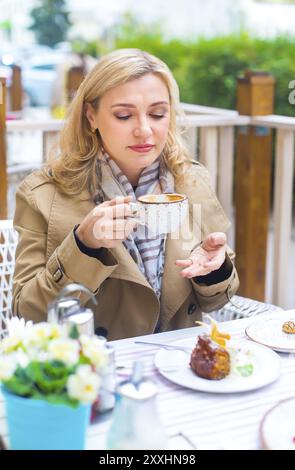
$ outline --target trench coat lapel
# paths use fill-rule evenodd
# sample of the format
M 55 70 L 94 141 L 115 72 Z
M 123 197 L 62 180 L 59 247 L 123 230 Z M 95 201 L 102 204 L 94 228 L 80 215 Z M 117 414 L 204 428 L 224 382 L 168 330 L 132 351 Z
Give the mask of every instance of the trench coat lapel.
M 170 320 L 190 294 L 192 290 L 191 280 L 182 277 L 180 275 L 181 268 L 180 268 L 174 264 L 177 259 L 186 259 L 195 245 L 201 240 L 199 235 L 200 231 L 196 221 L 192 220 L 190 213 L 188 212 L 187 216 L 181 227 L 181 230 L 168 235 L 166 243 L 164 271 L 162 284 L 161 303 L 162 320 L 164 324 L 169 323 Z
M 161 304 L 162 319 L 164 323 L 168 322 L 190 294 L 192 290 L 191 281 L 180 276 L 181 269 L 175 265 L 175 259 L 184 259 L 188 257 L 192 249 L 201 239 L 198 235 L 200 232 L 197 222 L 193 221 L 189 212 L 181 228 L 180 235 L 176 232 L 167 236 L 165 251 L 164 271 L 162 283 Z M 117 260 L 118 266 L 110 277 L 129 281 L 140 284 L 152 290 L 152 288 L 122 243 L 110 250 L 112 254 Z
M 118 266 L 115 270 L 110 277 L 119 279 L 126 280 L 140 284 L 152 290 L 151 286 L 144 276 L 123 244 L 122 242 L 121 244 L 115 247 L 110 249 L 111 253 L 117 260 Z

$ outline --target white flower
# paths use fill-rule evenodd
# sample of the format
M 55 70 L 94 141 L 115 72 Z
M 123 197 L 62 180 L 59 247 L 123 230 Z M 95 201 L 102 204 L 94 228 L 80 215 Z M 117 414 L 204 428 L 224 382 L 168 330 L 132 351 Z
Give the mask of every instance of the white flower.
M 50 323 L 50 339 L 66 338 L 67 337 L 67 333 L 66 328 L 62 325 L 55 323 Z
M 82 402 L 83 403 L 90 403 L 95 401 L 98 395 L 98 392 L 101 380 L 96 373 L 92 372 L 90 365 L 80 365 L 77 369 L 76 374 L 70 376 L 67 382 L 67 388 L 69 396 Z
M 30 361 L 39 362 L 45 362 L 51 359 L 51 358 L 48 352 L 42 349 L 41 350 L 38 348 L 32 348 L 28 351 L 26 351 Z
M 105 343 L 98 338 L 94 336 L 95 337 L 90 337 L 85 335 L 81 335 L 80 340 L 83 355 L 89 359 L 91 363 L 98 369 L 102 370 L 107 364 L 108 360 L 104 350 Z
M 8 357 L 10 357 L 14 360 L 15 364 L 22 368 L 26 368 L 28 365 L 30 361 L 30 359 L 29 357 L 23 350 L 19 349 L 13 353 Z
M 13 357 L 7 356 L 0 356 L 0 381 L 6 381 L 10 379 L 13 375 L 15 371 L 16 368 L 16 364 L 12 358 Z
M 72 365 L 76 364 L 79 360 L 80 345 L 77 341 L 70 339 L 64 339 L 62 338 L 60 339 L 51 340 L 48 345 L 48 353 L 50 358 L 53 359 L 62 361 L 68 365 Z
M 33 322 L 31 321 L 25 322 L 24 318 L 14 317 L 7 320 L 7 329 L 9 336 L 15 336 L 21 339 L 23 339 L 27 331 L 33 326 Z
M 23 343 L 26 333 L 32 326 L 32 322 L 27 322 L 22 318 L 14 317 L 7 320 L 7 327 L 8 335 L 1 341 L 0 346 L 0 353 L 8 354 L 19 349 L 24 347 Z
M 1 341 L 0 346 L 0 353 L 8 354 L 11 353 L 21 347 L 22 345 L 21 339 L 17 336 L 7 336 Z
M 25 341 L 25 345 L 30 348 L 32 346 L 45 347 L 47 342 L 52 339 L 62 338 L 64 335 L 64 330 L 60 325 L 52 323 L 48 323 L 42 322 L 44 323 L 39 323 L 32 326 L 26 333 Z

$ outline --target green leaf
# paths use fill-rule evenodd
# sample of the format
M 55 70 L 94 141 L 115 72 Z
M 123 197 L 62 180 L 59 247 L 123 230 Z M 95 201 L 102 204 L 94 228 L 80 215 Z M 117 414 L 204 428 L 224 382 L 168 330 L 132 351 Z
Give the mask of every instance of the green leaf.
M 32 395 L 34 388 L 34 383 L 28 374 L 27 375 L 26 369 L 22 369 L 18 367 L 15 372 L 13 376 L 8 380 L 4 382 L 6 388 L 13 393 L 25 397 L 29 397 Z
M 55 360 L 51 361 L 48 361 L 43 363 L 43 367 L 44 373 L 48 376 L 55 378 L 62 378 L 71 374 L 74 373 L 75 369 L 74 367 L 70 367 L 61 361 Z
M 53 393 L 61 393 L 65 390 L 67 381 L 69 376 L 74 370 L 73 368 L 69 368 L 63 363 L 59 361 L 50 361 L 42 363 L 38 362 L 33 362 L 29 364 L 26 370 L 28 375 L 39 391 L 46 395 Z
M 71 407 L 76 408 L 79 406 L 79 401 L 71 398 L 65 393 L 61 394 L 53 394 L 47 395 L 46 400 L 47 401 L 52 404 L 61 404 L 66 405 Z

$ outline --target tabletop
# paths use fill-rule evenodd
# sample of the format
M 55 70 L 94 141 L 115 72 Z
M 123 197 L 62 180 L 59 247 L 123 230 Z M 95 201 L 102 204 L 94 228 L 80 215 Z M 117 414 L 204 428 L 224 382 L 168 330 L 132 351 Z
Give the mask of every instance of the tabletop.
M 144 376 L 151 379 L 157 384 L 159 390 L 157 402 L 160 418 L 165 428 L 169 439 L 168 443 L 169 449 L 241 449 L 248 450 L 261 448 L 259 433 L 259 425 L 265 413 L 280 401 L 295 395 L 295 356 L 291 354 L 278 353 L 281 359 L 281 373 L 278 379 L 271 384 L 252 391 L 237 393 L 218 394 L 191 390 L 175 384 L 161 376 L 154 364 L 154 357 L 159 348 L 152 345 L 135 344 L 135 340 L 141 340 L 166 343 L 185 338 L 196 338 L 203 327 L 197 327 L 126 339 L 111 342 L 115 349 L 116 363 L 118 370 L 118 380 L 124 380 L 129 373 L 135 360 L 139 359 L 144 362 Z M 106 436 L 112 421 L 112 413 L 108 412 L 97 416 L 96 421 L 88 428 L 87 449 L 106 449 Z M 229 332 L 233 338 L 246 340 L 245 327 L 254 320 L 250 318 L 220 323 L 220 330 Z M 0 396 L 0 432 L 7 443 L 7 434 L 4 404 Z

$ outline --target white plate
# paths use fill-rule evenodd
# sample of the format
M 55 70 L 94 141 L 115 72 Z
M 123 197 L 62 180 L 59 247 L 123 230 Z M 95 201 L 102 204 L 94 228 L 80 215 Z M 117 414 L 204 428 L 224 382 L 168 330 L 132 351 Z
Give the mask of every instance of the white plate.
M 246 335 L 252 340 L 256 342 L 280 352 L 295 353 L 295 335 L 282 332 L 282 327 L 283 323 L 289 320 L 293 320 L 295 323 L 295 310 L 289 310 L 289 311 L 273 314 L 268 316 L 264 316 L 264 318 L 258 318 L 245 329 Z
M 295 412 L 295 397 L 292 397 L 277 404 L 266 413 L 261 423 L 260 430 L 260 435 L 263 448 L 273 450 L 295 450 L 295 444 L 294 440 L 295 434 L 295 424 L 294 420 Z
M 250 351 L 253 356 L 254 370 L 252 375 L 248 377 L 242 377 L 231 373 L 223 379 L 219 380 L 207 380 L 196 375 L 191 369 L 189 365 L 190 357 L 190 353 L 174 350 L 160 349 L 155 356 L 155 366 L 162 375 L 169 380 L 179 385 L 195 390 L 217 393 L 228 393 L 243 392 L 259 388 L 269 384 L 276 380 L 280 374 L 280 359 L 278 355 L 271 350 L 247 340 L 236 342 L 233 341 L 230 343 L 243 349 Z M 196 343 L 196 338 L 188 338 L 169 343 L 189 347 L 193 349 Z

